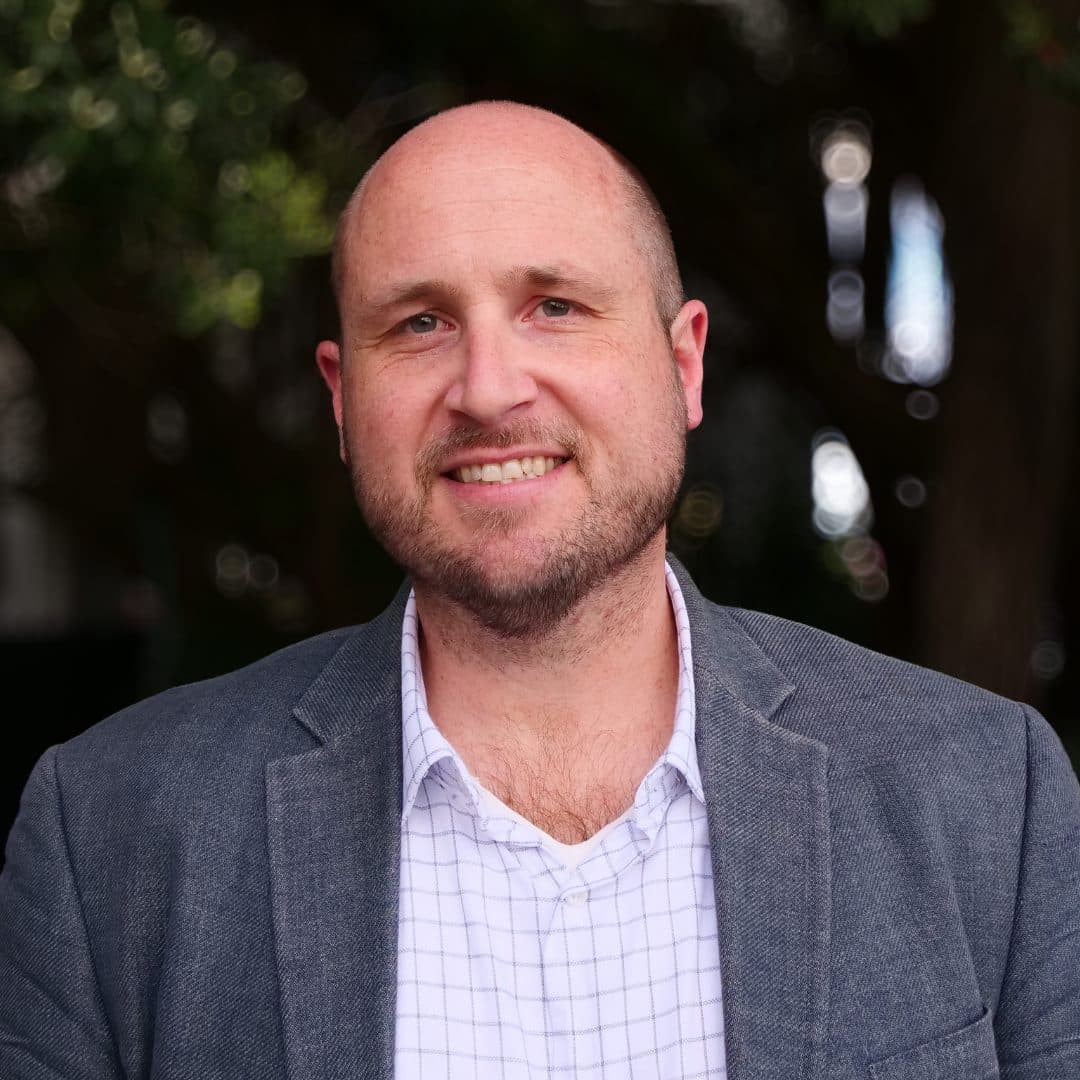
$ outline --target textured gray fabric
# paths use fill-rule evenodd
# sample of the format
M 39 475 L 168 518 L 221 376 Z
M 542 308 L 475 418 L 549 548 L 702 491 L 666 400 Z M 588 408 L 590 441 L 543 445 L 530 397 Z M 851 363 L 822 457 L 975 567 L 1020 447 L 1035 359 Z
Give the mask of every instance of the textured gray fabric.
M 699 758 L 709 809 L 720 933 L 728 1062 L 731 1080 L 946 1080 L 1071 1080 L 1080 1076 L 1080 788 L 1057 738 L 1035 712 L 942 676 L 876 655 L 804 626 L 707 603 L 677 567 L 691 620 L 697 693 Z M 386 1078 L 392 1074 L 401 777 L 399 655 L 403 595 L 374 623 L 312 639 L 223 678 L 167 692 L 124 711 L 43 756 L 27 785 L 0 881 L 0 1076 L 3 1080 L 147 1078 Z

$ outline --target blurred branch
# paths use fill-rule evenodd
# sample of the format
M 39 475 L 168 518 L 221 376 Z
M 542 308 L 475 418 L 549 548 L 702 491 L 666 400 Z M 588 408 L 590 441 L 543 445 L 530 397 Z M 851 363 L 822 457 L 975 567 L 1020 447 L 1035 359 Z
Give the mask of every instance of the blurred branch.
M 1064 3 L 1053 5 L 1035 0 L 1006 0 L 1003 7 L 1009 42 L 1009 51 L 1034 74 L 1056 89 L 1074 95 L 1080 93 L 1080 20 L 1073 5 Z
M 286 65 L 248 59 L 240 45 L 220 40 L 216 31 L 200 19 L 173 16 L 160 0 L 110 4 L 99 0 L 0 0 L 0 129 L 6 151 L 0 154 L 0 241 L 7 256 L 0 277 L 4 318 L 16 326 L 44 306 L 45 261 L 63 264 L 74 279 L 113 286 L 129 282 L 182 334 L 198 334 L 223 319 L 248 328 L 260 319 L 265 293 L 278 293 L 286 283 L 293 260 L 329 249 L 335 209 L 357 172 L 359 153 L 344 127 L 307 101 L 305 77 Z
M 933 12 L 934 0 L 826 0 L 825 7 L 826 19 L 840 27 L 849 27 L 866 36 L 880 38 L 894 38 L 909 25 L 923 21 Z
M 1007 53 L 1055 89 L 1069 93 L 1080 93 L 1080 26 L 1074 4 L 1043 0 L 999 0 L 998 7 L 1004 19 L 1006 28 L 1005 47 Z M 826 19 L 837 27 L 851 29 L 863 36 L 873 39 L 894 39 L 909 27 L 927 20 L 934 12 L 935 0 L 825 0 Z

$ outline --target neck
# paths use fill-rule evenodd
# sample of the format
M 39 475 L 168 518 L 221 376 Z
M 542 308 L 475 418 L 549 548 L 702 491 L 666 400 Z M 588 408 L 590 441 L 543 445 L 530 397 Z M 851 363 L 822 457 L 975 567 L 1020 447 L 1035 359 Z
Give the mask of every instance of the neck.
M 482 784 L 558 839 L 582 840 L 628 807 L 640 782 L 671 737 L 678 677 L 677 640 L 664 574 L 664 538 L 662 534 L 634 560 L 583 598 L 561 623 L 539 639 L 510 642 L 478 624 L 466 611 L 417 588 L 416 599 L 421 631 L 421 658 L 431 717 Z

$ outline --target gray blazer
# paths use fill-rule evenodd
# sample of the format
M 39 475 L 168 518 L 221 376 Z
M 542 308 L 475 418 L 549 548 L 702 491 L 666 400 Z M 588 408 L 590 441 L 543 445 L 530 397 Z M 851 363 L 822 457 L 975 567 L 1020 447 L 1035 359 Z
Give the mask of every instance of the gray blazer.
M 4 1080 L 145 1078 L 339 1080 L 393 1075 L 401 776 L 399 653 L 403 595 L 373 623 L 316 637 L 223 678 L 172 690 L 127 709 L 43 756 L 27 785 L 0 881 L 0 1076 Z M 719 929 L 730 1080 L 1080 1079 L 1080 787 L 1058 740 L 1037 713 L 956 681 L 866 651 L 811 628 L 708 603 L 679 567 L 693 637 L 700 767 L 708 800 Z

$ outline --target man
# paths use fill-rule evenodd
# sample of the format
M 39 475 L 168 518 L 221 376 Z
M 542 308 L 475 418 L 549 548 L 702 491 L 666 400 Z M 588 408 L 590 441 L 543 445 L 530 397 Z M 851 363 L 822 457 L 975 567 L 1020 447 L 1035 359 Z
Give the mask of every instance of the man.
M 376 622 L 311 639 L 236 674 L 151 698 L 45 755 L 28 784 L 0 886 L 0 1076 L 15 1077 L 625 1076 L 911 1080 L 1080 1077 L 1080 790 L 1058 740 L 1032 710 L 773 617 L 715 608 L 665 556 L 665 522 L 681 477 L 685 431 L 699 423 L 706 308 L 683 300 L 664 220 L 636 174 L 604 145 L 557 116 L 516 105 L 485 103 L 443 113 L 407 134 L 370 170 L 343 216 L 334 258 L 342 335 L 317 349 L 362 512 L 412 582 Z

